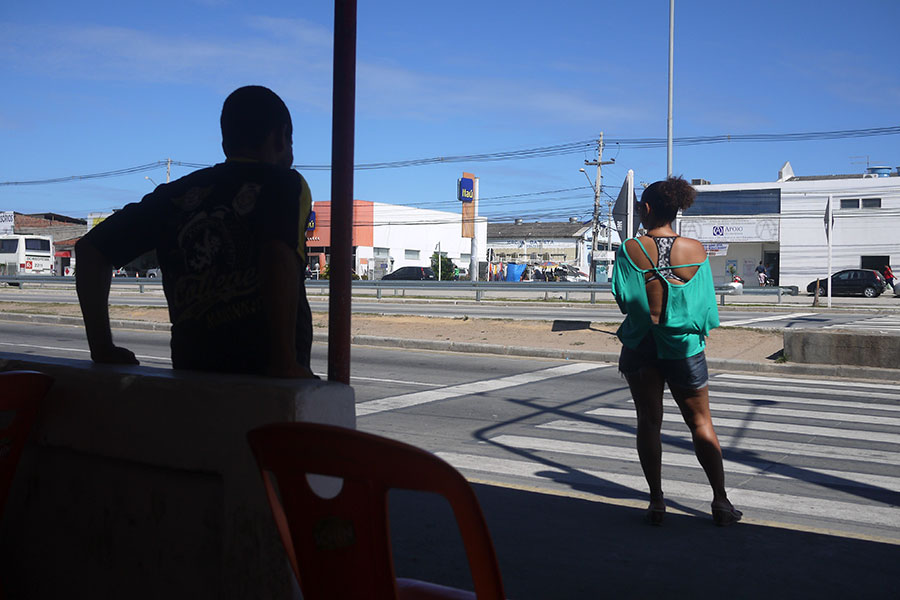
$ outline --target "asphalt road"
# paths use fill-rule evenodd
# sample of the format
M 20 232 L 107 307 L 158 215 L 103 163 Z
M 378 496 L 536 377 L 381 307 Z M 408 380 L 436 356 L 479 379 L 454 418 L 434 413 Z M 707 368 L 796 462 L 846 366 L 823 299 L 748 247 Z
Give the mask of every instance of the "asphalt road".
M 464 355 L 448 353 L 353 347 L 352 383 L 357 395 L 358 428 L 406 441 L 438 453 L 474 481 L 557 496 L 588 497 L 641 506 L 646 488 L 634 448 L 634 418 L 628 390 L 612 364 Z M 748 522 L 900 545 L 900 391 L 895 385 L 875 382 L 823 381 L 789 377 L 769 378 L 743 374 L 715 373 L 711 382 L 713 415 L 725 451 L 727 482 L 733 502 L 745 511 Z M 665 490 L 672 513 L 707 517 L 711 493 L 691 450 L 688 432 L 670 398 L 663 425 Z M 84 335 L 80 327 L 0 322 L 0 351 L 87 359 Z M 115 330 L 115 341 L 135 351 L 145 365 L 168 366 L 168 334 Z M 326 371 L 326 347 L 313 345 L 313 369 L 320 374 Z
M 591 305 L 536 302 L 486 302 L 432 301 L 407 299 L 403 301 L 391 299 L 381 301 L 356 297 L 353 302 L 353 313 L 393 315 L 414 315 L 457 318 L 468 316 L 472 318 L 496 318 L 526 320 L 572 320 L 598 322 L 620 322 L 623 317 L 617 307 L 610 303 Z M 719 311 L 722 325 L 762 328 L 850 327 L 850 328 L 900 331 L 900 311 L 891 304 L 882 303 L 878 312 L 866 311 L 850 308 L 812 309 L 807 306 L 784 306 L 779 308 L 757 307 L 752 310 L 731 305 Z M 0 290 L 0 302 L 78 303 L 73 290 L 13 290 Z M 145 294 L 116 292 L 110 298 L 110 305 L 166 306 L 166 300 L 159 289 Z M 328 309 L 327 298 L 310 296 L 312 310 L 325 313 Z

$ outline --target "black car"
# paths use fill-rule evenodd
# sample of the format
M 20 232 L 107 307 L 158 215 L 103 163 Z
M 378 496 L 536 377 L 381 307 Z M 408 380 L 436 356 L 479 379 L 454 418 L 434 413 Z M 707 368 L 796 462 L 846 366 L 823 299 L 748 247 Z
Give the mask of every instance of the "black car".
M 406 266 L 398 269 L 390 273 L 383 276 L 381 280 L 409 280 L 413 281 L 426 280 L 437 280 L 434 271 L 429 267 L 420 267 Z
M 885 288 L 886 282 L 882 275 L 875 270 L 863 269 L 846 269 L 832 275 L 831 279 L 833 283 L 833 295 L 863 295 L 869 298 L 873 298 L 879 296 Z M 828 289 L 827 278 L 823 277 L 819 282 L 819 295 L 826 295 Z M 814 294 L 817 282 L 813 281 L 806 287 L 809 293 Z

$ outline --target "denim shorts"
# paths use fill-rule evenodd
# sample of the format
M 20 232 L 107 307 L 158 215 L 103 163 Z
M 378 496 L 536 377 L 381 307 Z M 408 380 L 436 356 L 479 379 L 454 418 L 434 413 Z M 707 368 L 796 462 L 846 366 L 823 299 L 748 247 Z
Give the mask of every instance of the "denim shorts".
M 708 370 L 704 351 L 683 359 L 658 359 L 656 344 L 652 334 L 648 333 L 637 348 L 633 349 L 623 345 L 619 360 L 619 371 L 626 376 L 633 375 L 646 368 L 656 369 L 662 376 L 671 389 L 673 387 L 690 390 L 698 390 L 708 385 Z

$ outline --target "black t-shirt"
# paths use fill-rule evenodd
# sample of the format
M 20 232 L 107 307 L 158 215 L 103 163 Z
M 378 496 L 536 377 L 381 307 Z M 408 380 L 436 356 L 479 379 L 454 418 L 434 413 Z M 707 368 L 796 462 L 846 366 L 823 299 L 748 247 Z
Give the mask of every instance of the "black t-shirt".
M 296 340 L 298 362 L 309 368 L 312 333 L 311 315 L 302 276 L 305 265 L 305 229 L 311 206 L 309 187 L 299 172 L 259 162 L 230 161 L 193 173 L 157 189 L 137 203 L 131 203 L 96 226 L 85 237 L 117 268 L 154 248 L 160 264 L 172 328 L 171 348 L 173 368 L 245 373 L 263 373 L 269 360 L 259 269 L 264 242 L 278 239 L 294 249 L 301 258 Z

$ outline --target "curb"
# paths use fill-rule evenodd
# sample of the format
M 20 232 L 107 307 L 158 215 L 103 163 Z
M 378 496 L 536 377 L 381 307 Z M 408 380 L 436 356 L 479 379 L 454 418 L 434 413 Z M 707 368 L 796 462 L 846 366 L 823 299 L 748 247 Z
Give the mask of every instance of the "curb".
M 439 340 L 424 340 L 363 335 L 351 336 L 351 345 L 494 355 L 594 362 L 618 363 L 618 353 L 581 350 L 567 350 Z M 897 369 L 843 365 L 831 365 L 788 363 L 766 363 L 728 359 L 707 358 L 708 368 L 714 371 L 735 371 L 765 374 L 802 375 L 855 379 L 869 379 L 887 381 L 897 379 Z M 21 313 L 0 313 L 0 320 L 6 321 L 72 325 L 83 326 L 83 319 L 79 317 L 55 315 L 37 315 Z M 170 331 L 171 325 L 167 323 L 127 320 L 111 320 L 111 327 L 115 329 L 130 329 L 156 331 Z M 328 343 L 328 332 L 314 332 L 313 342 Z

